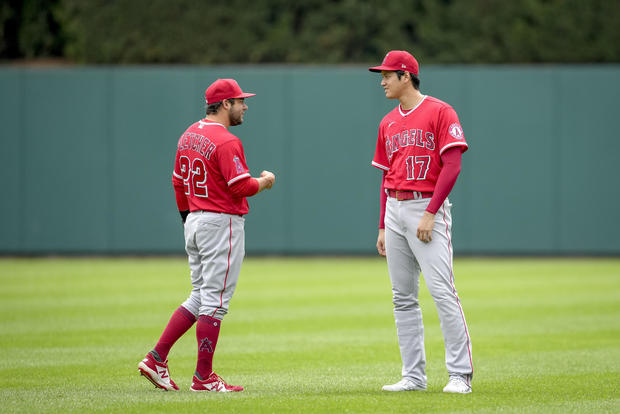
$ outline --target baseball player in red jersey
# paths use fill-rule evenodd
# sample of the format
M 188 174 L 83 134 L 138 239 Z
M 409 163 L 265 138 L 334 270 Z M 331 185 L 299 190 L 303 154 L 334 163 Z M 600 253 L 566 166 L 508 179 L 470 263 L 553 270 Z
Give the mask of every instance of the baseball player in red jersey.
M 212 363 L 222 320 L 226 314 L 237 283 L 244 254 L 244 217 L 249 209 L 246 198 L 272 187 L 275 180 L 274 174 L 264 170 L 258 178 L 251 177 L 245 158 L 242 142 L 229 131 L 229 127 L 241 124 L 247 107 L 244 99 L 255 95 L 243 92 L 234 79 L 217 79 L 205 92 L 207 106 L 206 117 L 191 125 L 179 139 L 172 179 L 177 203 L 184 225 L 185 247 L 188 256 L 191 275 L 192 290 L 188 299 L 175 311 L 155 347 L 138 365 L 139 372 L 157 387 L 166 390 L 179 390 L 171 378 L 167 364 L 167 357 L 171 347 L 195 322 L 198 352 L 197 365 L 190 390 L 219 392 L 242 391 L 243 387 L 228 384 L 212 370 Z
M 468 149 L 457 114 L 451 106 L 441 100 L 422 94 L 419 89 L 418 61 L 406 51 L 389 51 L 381 65 L 368 69 L 382 74 L 381 84 L 388 99 L 398 99 L 399 105 L 384 117 L 380 124 L 375 153 L 372 164 L 383 171 L 379 233 L 377 241 L 378 252 L 386 257 L 392 286 L 395 322 L 403 366 L 401 380 L 394 384 L 383 386 L 384 391 L 402 391 L 425 390 L 427 385 L 422 314 L 418 300 L 420 271 L 424 274 L 426 283 L 436 305 L 444 338 L 446 364 L 450 379 L 443 391 L 453 393 L 470 393 L 473 368 L 471 343 L 465 317 L 454 283 L 451 237 L 451 205 L 447 197 L 455 183 L 461 167 L 461 154 Z

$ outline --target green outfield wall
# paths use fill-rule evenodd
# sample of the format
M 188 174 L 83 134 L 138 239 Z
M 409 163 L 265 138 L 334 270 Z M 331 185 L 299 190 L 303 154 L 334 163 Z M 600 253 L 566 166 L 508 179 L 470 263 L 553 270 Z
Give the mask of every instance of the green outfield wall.
M 267 168 L 278 175 L 274 188 L 250 199 L 250 213 L 246 218 L 246 249 L 249 254 L 374 253 L 377 232 L 380 171 L 370 165 L 375 146 L 378 122 L 396 103 L 385 99 L 377 76 L 363 66 L 121 67 L 27 68 L 6 66 L 0 68 L 0 170 L 4 185 L 0 203 L 0 254 L 78 253 L 93 254 L 136 253 L 183 253 L 182 229 L 170 180 L 177 139 L 187 126 L 204 115 L 203 90 L 218 77 L 235 77 L 243 88 L 258 94 L 249 100 L 244 124 L 232 130 L 244 143 L 248 164 L 254 175 Z M 471 150 L 464 154 L 462 171 L 452 195 L 454 221 L 453 240 L 456 254 L 620 254 L 618 159 L 620 155 L 620 65 L 601 66 L 421 66 L 422 92 L 449 102 L 458 112 Z

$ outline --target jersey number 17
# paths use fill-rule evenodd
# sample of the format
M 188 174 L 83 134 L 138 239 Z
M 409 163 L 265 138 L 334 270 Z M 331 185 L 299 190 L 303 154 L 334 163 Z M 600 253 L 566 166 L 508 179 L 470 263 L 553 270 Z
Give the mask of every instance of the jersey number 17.
M 424 156 L 410 156 L 406 158 L 407 174 L 407 180 L 425 180 L 430 166 L 430 162 L 431 158 L 428 154 Z M 417 169 L 417 175 L 415 174 Z

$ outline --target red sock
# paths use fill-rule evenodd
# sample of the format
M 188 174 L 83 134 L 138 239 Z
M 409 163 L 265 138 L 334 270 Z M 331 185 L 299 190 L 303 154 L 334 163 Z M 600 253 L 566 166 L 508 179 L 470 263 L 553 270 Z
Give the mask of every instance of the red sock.
M 171 348 L 178 339 L 193 325 L 196 320 L 193 314 L 182 306 L 180 306 L 173 314 L 160 339 L 154 349 L 157 353 L 162 361 L 165 361 Z
M 206 315 L 200 315 L 196 328 L 196 334 L 198 346 L 198 358 L 196 371 L 203 380 L 208 378 L 212 371 L 212 362 L 219 335 L 221 321 Z

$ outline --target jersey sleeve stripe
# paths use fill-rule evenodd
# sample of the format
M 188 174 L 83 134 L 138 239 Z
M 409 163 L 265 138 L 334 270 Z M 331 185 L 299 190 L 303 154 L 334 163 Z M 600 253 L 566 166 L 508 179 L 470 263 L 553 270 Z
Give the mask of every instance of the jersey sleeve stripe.
M 463 142 L 453 142 L 449 144 L 448 144 L 441 149 L 440 151 L 440 155 L 444 152 L 449 148 L 457 146 L 464 146 L 465 148 L 469 148 L 468 147 L 467 143 Z
M 384 166 L 375 162 L 376 161 L 372 161 L 372 163 L 371 164 L 376 167 L 384 170 L 387 171 L 389 170 L 389 167 Z
M 248 173 L 246 173 L 238 176 L 227 182 L 228 186 L 232 185 L 235 182 L 247 177 L 248 177 L 252 176 Z
M 176 173 L 176 171 L 173 171 L 173 176 L 181 180 L 183 180 L 183 177 Z

